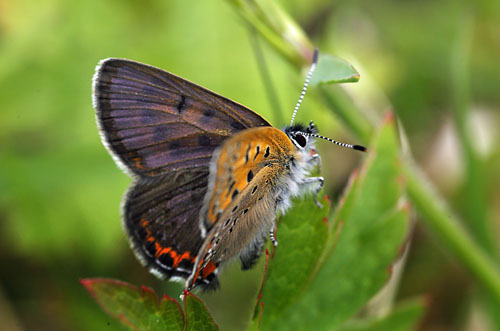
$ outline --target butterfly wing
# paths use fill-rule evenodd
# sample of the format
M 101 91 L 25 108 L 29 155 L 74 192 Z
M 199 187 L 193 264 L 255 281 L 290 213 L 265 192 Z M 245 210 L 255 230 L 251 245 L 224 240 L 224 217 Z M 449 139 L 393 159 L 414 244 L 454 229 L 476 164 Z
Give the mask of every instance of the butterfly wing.
M 190 288 L 193 281 L 198 281 L 199 272 L 211 263 L 216 267 L 235 256 L 239 255 L 244 269 L 248 269 L 253 265 L 260 254 L 266 237 L 274 223 L 279 195 L 278 189 L 282 189 L 285 183 L 281 181 L 288 170 L 287 165 L 294 160 L 294 146 L 284 132 L 272 127 L 266 128 L 253 128 L 237 134 L 226 141 L 216 153 L 212 162 L 211 167 L 208 189 L 201 215 L 203 216 L 201 224 L 202 232 L 206 233 L 205 240 L 195 263 L 194 272 L 188 280 L 186 288 Z
M 182 169 L 169 176 L 164 176 L 152 178 L 143 178 L 136 182 L 127 193 L 124 208 L 124 228 L 127 233 L 134 251 L 139 259 L 149 270 L 160 278 L 187 278 L 191 272 L 197 254 L 202 243 L 199 224 L 199 212 L 207 189 L 208 173 L 205 169 L 194 169 L 188 170 Z M 217 286 L 217 280 L 215 274 L 211 274 L 199 279 L 197 285 L 212 286 Z
M 94 77 L 94 105 L 103 140 L 117 161 L 125 170 L 140 176 L 156 176 L 165 174 L 169 171 L 208 165 L 214 150 L 229 136 L 246 128 L 258 126 L 269 126 L 270 124 L 258 114 L 239 104 L 163 70 L 129 60 L 119 59 L 108 59 L 101 62 Z
M 123 209 L 124 227 L 136 254 L 142 263 L 148 266 L 153 273 L 164 278 L 186 278 L 191 272 L 196 255 L 203 242 L 200 232 L 199 215 L 207 188 L 210 161 L 214 150 L 229 136 L 244 129 L 255 126 L 269 126 L 268 122 L 249 109 L 221 96 L 160 69 L 128 60 L 110 59 L 101 62 L 94 77 L 94 105 L 103 141 L 118 164 L 126 171 L 135 177 L 135 182 L 126 194 Z M 196 284 L 211 286 L 217 283 L 216 274 L 206 271 Z

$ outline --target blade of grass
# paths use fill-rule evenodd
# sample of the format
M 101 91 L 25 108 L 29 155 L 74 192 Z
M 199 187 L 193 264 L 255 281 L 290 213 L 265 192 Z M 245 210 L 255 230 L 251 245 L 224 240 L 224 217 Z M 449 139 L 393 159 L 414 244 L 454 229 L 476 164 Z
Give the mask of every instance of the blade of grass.
M 454 115 L 458 136 L 463 152 L 465 168 L 465 180 L 461 189 L 461 201 L 459 205 L 463 208 L 464 220 L 479 243 L 491 253 L 496 253 L 497 248 L 495 246 L 490 225 L 487 218 L 487 198 L 485 185 L 486 181 L 483 163 L 479 157 L 473 145 L 474 138 L 471 134 L 469 125 L 470 121 L 470 93 L 468 84 L 470 80 L 469 75 L 469 56 L 471 51 L 474 26 L 473 18 L 467 13 L 457 26 L 458 34 L 452 51 L 450 63 L 451 73 L 451 77 L 452 97 L 454 105 Z

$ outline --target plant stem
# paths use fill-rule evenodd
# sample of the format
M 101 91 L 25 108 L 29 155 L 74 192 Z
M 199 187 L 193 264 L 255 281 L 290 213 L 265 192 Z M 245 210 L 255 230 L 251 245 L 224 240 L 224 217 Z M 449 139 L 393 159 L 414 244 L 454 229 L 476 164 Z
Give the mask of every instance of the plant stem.
M 496 247 L 487 215 L 487 204 L 488 198 L 485 185 L 486 181 L 483 163 L 477 152 L 473 143 L 474 139 L 469 127 L 471 116 L 470 110 L 469 65 L 469 60 L 473 39 L 474 21 L 469 13 L 464 14 L 457 28 L 458 32 L 457 39 L 453 48 L 450 61 L 452 96 L 455 123 L 460 144 L 462 148 L 465 167 L 464 182 L 460 190 L 460 207 L 464 216 L 464 220 L 474 236 L 482 246 L 486 248 L 490 254 L 496 255 Z
M 411 200 L 422 216 L 421 219 L 432 231 L 446 247 L 458 260 L 483 286 L 495 299 L 496 303 L 500 305 L 500 268 L 467 232 L 458 220 L 444 203 L 442 199 L 430 189 L 427 179 L 413 166 L 407 161 L 404 168 L 407 179 L 407 192 Z

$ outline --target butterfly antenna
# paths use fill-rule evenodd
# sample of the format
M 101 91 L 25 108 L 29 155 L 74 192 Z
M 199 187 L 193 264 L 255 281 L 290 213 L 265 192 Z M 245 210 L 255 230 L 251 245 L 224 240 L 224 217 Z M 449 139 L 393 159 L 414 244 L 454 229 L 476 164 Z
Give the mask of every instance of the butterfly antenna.
M 352 149 L 361 151 L 365 152 L 368 150 L 364 147 L 359 145 L 356 145 L 348 144 L 336 141 L 330 138 L 326 137 L 316 134 L 308 133 L 310 134 L 304 134 L 308 136 L 309 136 L 326 140 L 342 147 L 350 148 Z
M 301 94 L 293 112 L 291 121 L 290 126 L 292 126 L 297 112 L 304 97 L 311 78 L 316 66 L 318 59 L 318 55 L 319 51 L 318 48 L 315 48 L 313 56 L 313 60 L 305 81 Z

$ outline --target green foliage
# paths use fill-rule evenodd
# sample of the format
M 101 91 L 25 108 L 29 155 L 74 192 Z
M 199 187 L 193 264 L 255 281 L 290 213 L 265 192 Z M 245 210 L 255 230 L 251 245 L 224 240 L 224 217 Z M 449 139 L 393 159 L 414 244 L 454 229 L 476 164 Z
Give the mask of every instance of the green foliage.
M 324 199 L 322 210 L 317 206 L 310 197 L 303 199 L 295 199 L 293 209 L 280 220 L 277 235 L 278 245 L 271 255 L 267 260 L 267 271 L 264 276 L 262 289 L 257 304 L 254 323 L 267 325 L 279 318 L 302 293 L 314 275 L 320 257 L 326 245 L 328 234 L 328 222 L 326 217 L 329 211 L 329 199 Z M 261 312 L 261 305 L 264 305 L 264 311 Z
M 414 329 L 423 313 L 423 304 L 419 301 L 413 301 L 404 303 L 397 307 L 388 315 L 382 318 L 376 318 L 369 320 L 355 321 L 347 323 L 338 329 L 340 331 L 383 331 L 387 330 L 396 331 L 402 331 Z
M 205 305 L 201 300 L 191 293 L 187 292 L 186 291 L 185 296 L 184 303 L 186 319 L 186 323 L 185 330 L 190 331 L 218 330 L 218 328 L 214 321 L 210 315 Z
M 398 147 L 393 120 L 389 118 L 387 123 L 383 126 L 371 145 L 368 158 L 359 174 L 354 177 L 336 213 L 329 231 L 320 214 L 310 212 L 315 209 L 313 203 L 300 202 L 280 224 L 280 236 L 282 241 L 291 243 L 285 251 L 279 246 L 276 254 L 268 266 L 267 274 L 254 318 L 254 323 L 259 323 L 264 330 L 290 329 L 295 328 L 302 329 L 311 328 L 317 330 L 336 328 L 355 314 L 383 285 L 390 275 L 391 265 L 400 252 L 407 234 L 409 213 L 409 207 L 401 204 L 401 197 L 404 191 L 404 181 L 402 177 Z M 295 232 L 304 232 L 303 219 L 309 219 L 307 227 L 316 229 L 313 236 L 305 234 L 301 236 Z M 297 231 L 288 231 L 290 227 Z
M 139 330 L 218 330 L 218 327 L 210 316 L 205 305 L 197 297 L 190 293 L 186 293 L 184 303 L 184 313 L 176 300 L 164 295 L 160 303 L 155 292 L 146 287 L 142 287 L 141 291 L 136 287 L 125 282 L 108 279 L 86 279 L 81 282 L 108 314 L 119 320 L 129 328 Z
M 319 57 L 317 69 L 311 80 L 311 85 L 328 84 L 338 83 L 359 82 L 360 75 L 353 66 L 346 61 L 337 57 L 333 56 L 329 54 L 323 54 Z

